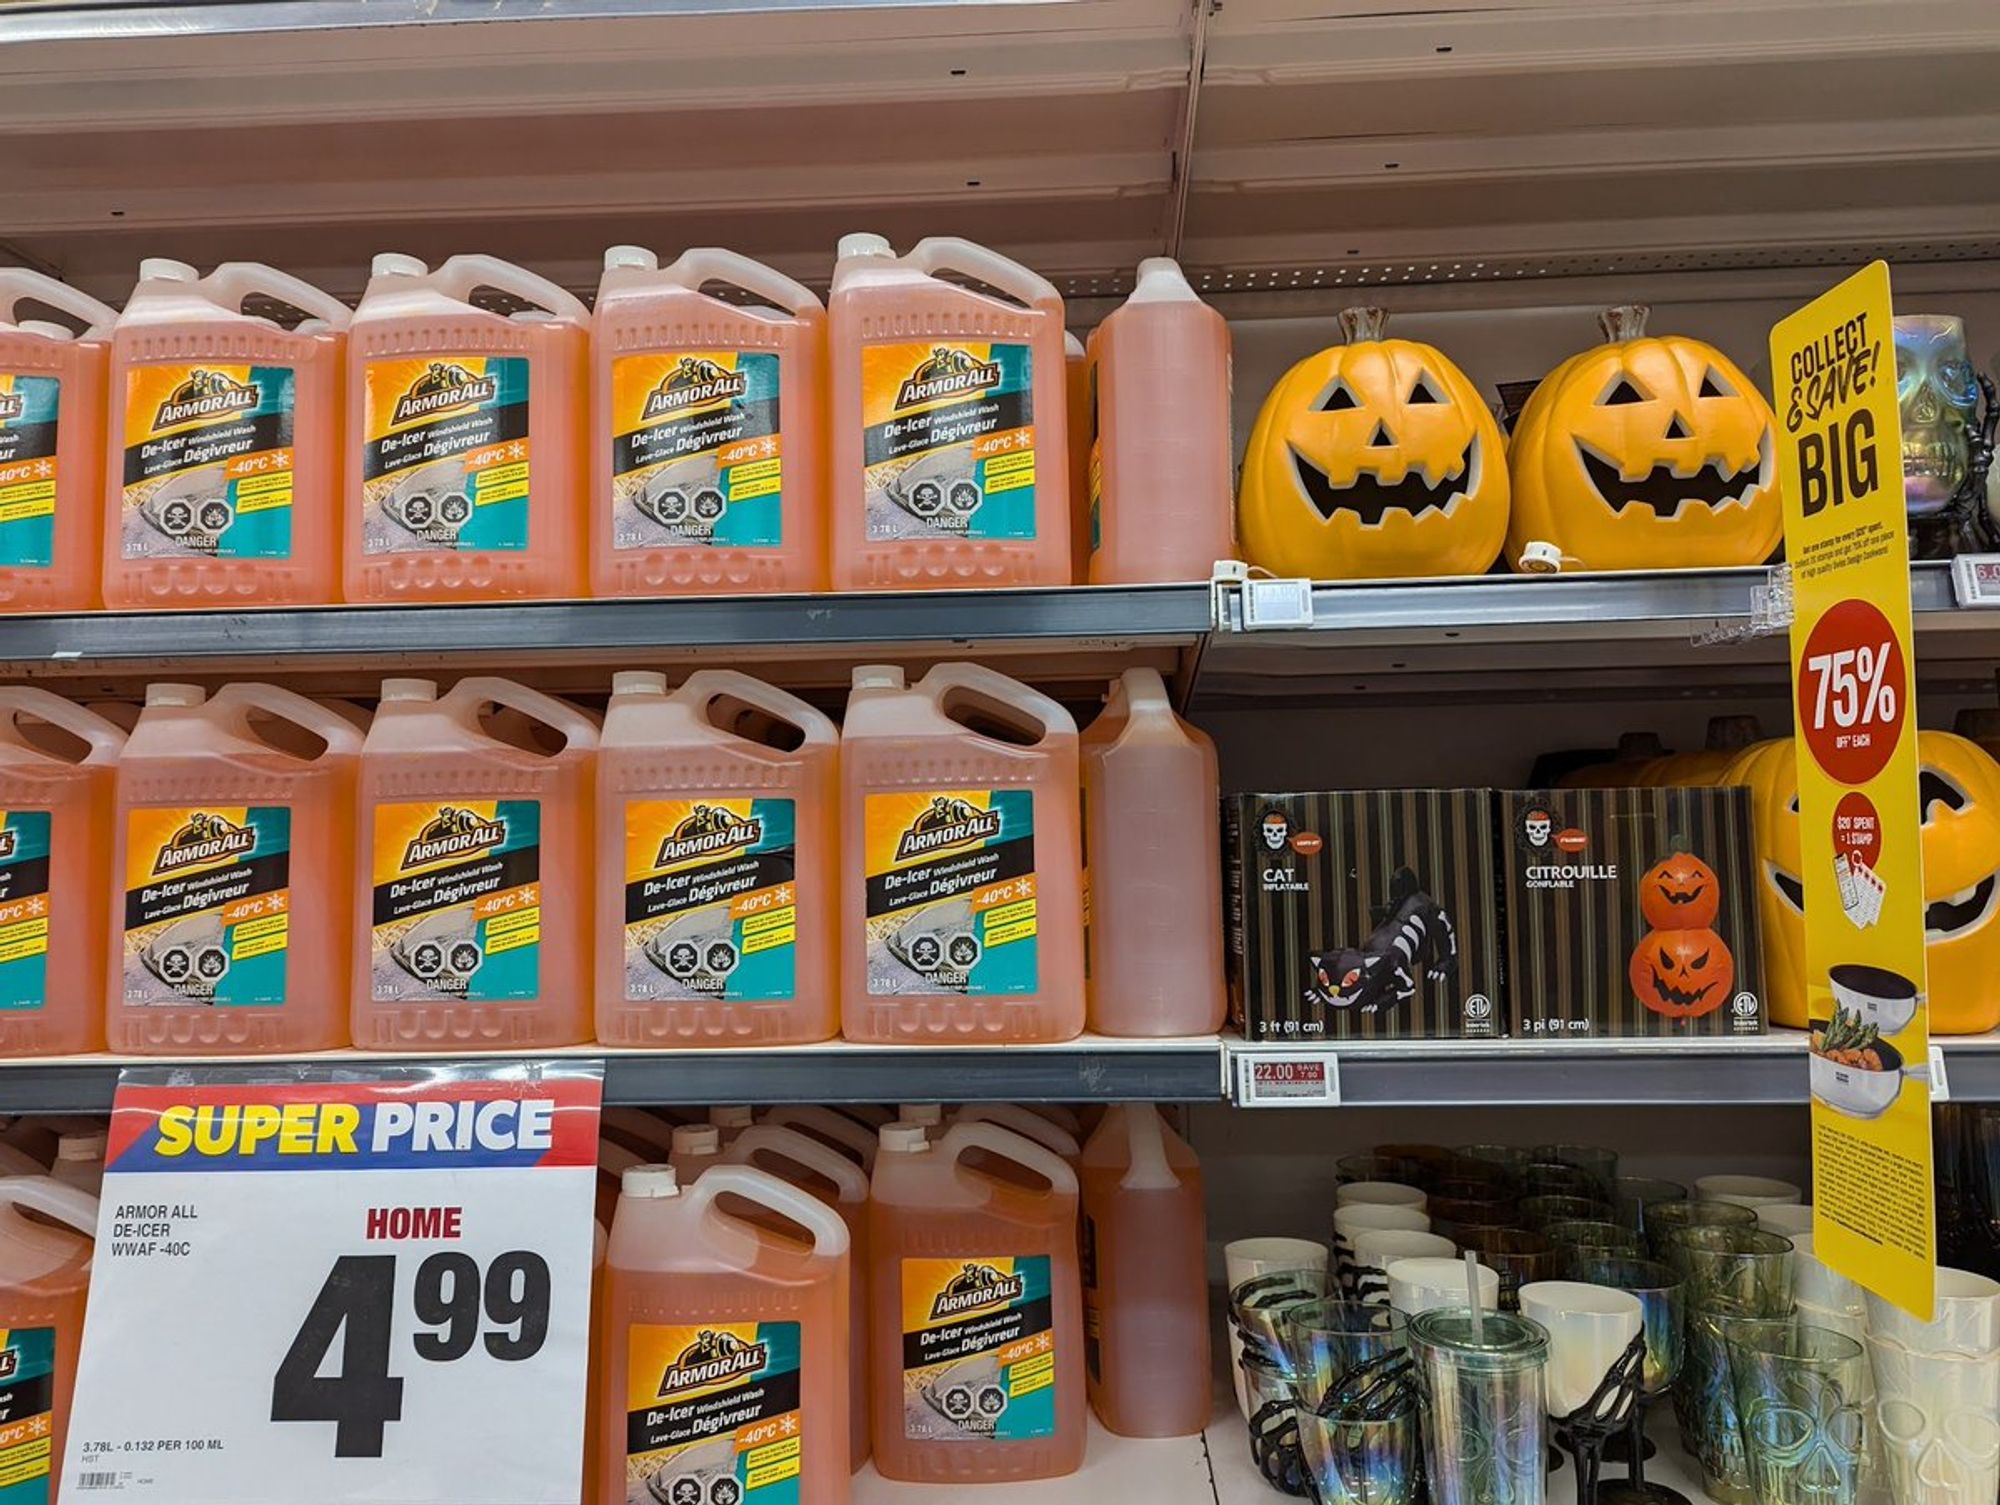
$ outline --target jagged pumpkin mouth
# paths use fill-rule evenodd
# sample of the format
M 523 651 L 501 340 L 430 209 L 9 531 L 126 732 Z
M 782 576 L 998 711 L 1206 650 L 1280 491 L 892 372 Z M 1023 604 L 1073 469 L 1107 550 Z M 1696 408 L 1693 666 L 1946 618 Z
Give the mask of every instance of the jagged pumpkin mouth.
M 1404 513 L 1416 518 L 1434 510 L 1449 516 L 1460 499 L 1479 490 L 1483 473 L 1483 450 L 1476 432 L 1468 441 L 1456 464 L 1437 482 L 1426 482 L 1423 467 L 1411 465 L 1397 482 L 1382 481 L 1376 469 L 1363 465 L 1350 485 L 1336 486 L 1322 469 L 1291 444 L 1290 449 L 1299 489 L 1322 519 L 1329 522 L 1340 512 L 1354 513 L 1363 527 L 1379 527 L 1390 513 Z

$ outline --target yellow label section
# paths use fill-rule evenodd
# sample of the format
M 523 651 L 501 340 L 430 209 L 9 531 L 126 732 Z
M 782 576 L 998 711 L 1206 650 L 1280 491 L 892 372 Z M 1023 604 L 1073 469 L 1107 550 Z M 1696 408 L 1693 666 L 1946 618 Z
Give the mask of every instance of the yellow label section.
M 861 353 L 863 424 L 871 425 L 964 402 L 999 385 L 992 363 L 992 346 L 989 342 L 918 341 L 864 346 Z
M 206 363 L 137 364 L 128 368 L 123 429 L 126 448 L 136 447 L 158 436 L 204 427 L 238 418 L 257 407 L 260 397 L 249 364 L 214 364 Z
M 55 508 L 55 483 L 53 479 L 46 481 L 33 481 L 0 488 L 0 523 L 18 521 L 53 515 Z
M 980 846 L 999 832 L 991 790 L 927 790 L 868 794 L 865 805 L 863 852 L 866 873 L 872 876 Z
M 405 875 L 463 863 L 483 853 L 497 850 L 505 839 L 506 828 L 498 813 L 498 801 L 452 801 L 379 804 L 375 811 L 373 879 L 378 886 Z
M 0 963 L 16 961 L 48 953 L 48 918 L 44 915 L 0 928 Z
M 250 809 L 240 806 L 174 806 L 131 809 L 127 821 L 126 890 L 136 890 L 167 878 L 182 877 L 232 866 L 249 853 L 244 834 Z

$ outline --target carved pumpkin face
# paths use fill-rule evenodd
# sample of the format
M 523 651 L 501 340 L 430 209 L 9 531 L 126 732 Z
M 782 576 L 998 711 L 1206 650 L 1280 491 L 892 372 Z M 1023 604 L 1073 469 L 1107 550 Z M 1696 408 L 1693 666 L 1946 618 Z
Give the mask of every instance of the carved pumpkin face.
M 1244 459 L 1239 523 L 1247 559 L 1279 575 L 1337 579 L 1476 574 L 1491 568 L 1506 532 L 1510 490 L 1503 441 L 1497 423 L 1472 384 L 1453 363 L 1428 344 L 1382 338 L 1382 311 L 1356 309 L 1341 315 L 1347 342 L 1300 361 L 1276 385 L 1260 410 Z
M 1608 343 L 1567 360 L 1541 382 L 1521 414 L 1510 451 L 1514 498 L 1506 553 L 1515 562 L 1530 541 L 1551 542 L 1565 555 L 1566 567 L 1595 571 L 1751 565 L 1771 556 L 1783 527 L 1773 452 L 1773 414 L 1749 378 L 1716 348 L 1686 337 L 1643 337 L 1644 309 L 1624 307 L 1603 316 Z
M 1968 740 L 1944 732 L 1923 731 L 1918 734 L 1926 922 L 1926 950 L 1931 1029 L 1940 1033 L 1980 1033 L 2000 1026 L 2000 765 Z M 1748 786 L 1752 796 L 1760 871 L 1759 902 L 1772 1022 L 1805 1028 L 1809 1012 L 1804 951 L 1802 864 L 1795 743 L 1789 738 L 1756 745 L 1739 758 L 1721 782 Z
M 1719 911 L 1719 881 L 1709 864 L 1687 852 L 1674 852 L 1645 872 L 1640 884 L 1640 906 L 1642 917 L 1657 930 L 1712 928 Z
M 1629 962 L 1628 979 L 1635 997 L 1650 1011 L 1672 1018 L 1696 1019 L 1719 1009 L 1731 996 L 1735 978 L 1734 958 L 1723 940 L 1710 928 L 1653 930 L 1640 941 Z

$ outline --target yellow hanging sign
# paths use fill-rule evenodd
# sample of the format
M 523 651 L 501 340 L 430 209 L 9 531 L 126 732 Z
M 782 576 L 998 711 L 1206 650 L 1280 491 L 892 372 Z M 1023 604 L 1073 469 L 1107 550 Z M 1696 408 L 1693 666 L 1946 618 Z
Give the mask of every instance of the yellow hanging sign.
M 1811 1025 L 1815 1254 L 1831 1267 L 1925 1321 L 1932 1317 L 1936 1255 L 1925 935 L 1908 536 L 1888 265 L 1878 260 L 1773 327 L 1770 352 L 1780 420 L 1776 451 L 1793 585 L 1792 672 L 1798 757 L 1807 987 Z

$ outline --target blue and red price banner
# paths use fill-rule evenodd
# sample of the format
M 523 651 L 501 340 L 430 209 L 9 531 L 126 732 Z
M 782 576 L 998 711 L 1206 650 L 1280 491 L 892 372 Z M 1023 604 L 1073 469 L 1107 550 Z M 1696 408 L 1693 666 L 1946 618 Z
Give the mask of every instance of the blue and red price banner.
M 118 1505 L 262 1505 L 274 1498 L 398 1505 L 474 1499 L 494 1505 L 573 1505 L 580 1493 L 601 1069 L 596 1063 L 512 1062 L 463 1066 L 134 1068 L 124 1072 L 113 1116 L 88 1312 L 63 1473 L 64 1498 Z

